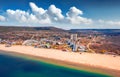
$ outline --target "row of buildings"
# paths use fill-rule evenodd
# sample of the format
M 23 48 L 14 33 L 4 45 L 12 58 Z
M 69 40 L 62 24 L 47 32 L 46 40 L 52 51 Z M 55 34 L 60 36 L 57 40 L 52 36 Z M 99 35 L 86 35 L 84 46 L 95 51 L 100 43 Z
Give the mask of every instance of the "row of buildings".
M 77 34 L 71 34 L 70 38 L 62 38 L 58 36 L 57 36 L 53 38 L 42 38 L 38 40 L 34 39 L 33 35 L 30 39 L 28 39 L 23 41 L 19 41 L 20 44 L 21 42 L 22 44 L 20 45 L 32 46 L 40 48 L 51 48 L 58 49 L 66 51 L 74 51 L 72 52 L 78 51 L 82 51 L 82 52 L 86 51 L 86 47 L 81 44 L 80 41 L 79 39 L 78 41 Z M 18 43 L 18 42 L 12 41 L 7 40 L 7 41 L 0 39 L 0 43 L 5 42 L 8 46 L 8 44 L 15 45 L 17 43 Z

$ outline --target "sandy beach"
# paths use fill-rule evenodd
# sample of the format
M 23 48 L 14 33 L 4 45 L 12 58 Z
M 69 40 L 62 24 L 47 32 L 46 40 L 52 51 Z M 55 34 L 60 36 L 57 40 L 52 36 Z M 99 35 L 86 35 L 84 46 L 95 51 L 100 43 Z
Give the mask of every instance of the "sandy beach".
M 5 45 L 0 45 L 0 50 L 3 50 L 4 51 L 17 53 L 29 55 L 40 57 L 52 59 L 63 61 L 67 62 L 71 62 L 77 64 L 89 65 L 90 66 L 102 68 L 106 68 L 108 69 L 120 71 L 120 56 L 113 57 L 113 55 L 97 54 L 93 53 L 95 54 L 91 53 L 85 53 L 79 54 L 81 53 L 68 52 L 60 51 L 62 50 L 48 49 L 36 48 L 28 46 L 19 46 L 5 47 Z

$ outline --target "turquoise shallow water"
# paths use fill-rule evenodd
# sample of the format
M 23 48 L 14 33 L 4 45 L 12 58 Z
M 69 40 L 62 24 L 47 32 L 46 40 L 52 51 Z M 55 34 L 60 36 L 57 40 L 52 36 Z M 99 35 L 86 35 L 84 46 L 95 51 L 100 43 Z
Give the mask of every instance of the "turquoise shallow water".
M 0 77 L 110 77 L 112 76 L 108 76 L 103 74 L 91 73 L 86 71 L 80 70 L 79 71 L 77 70 L 64 67 L 50 64 L 42 61 L 38 61 L 30 60 L 20 57 L 17 57 L 5 54 L 0 54 Z

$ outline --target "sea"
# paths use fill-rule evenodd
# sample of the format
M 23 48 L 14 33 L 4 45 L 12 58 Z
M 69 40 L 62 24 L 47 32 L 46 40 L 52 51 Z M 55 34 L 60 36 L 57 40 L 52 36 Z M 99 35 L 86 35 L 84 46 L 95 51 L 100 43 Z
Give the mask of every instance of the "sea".
M 93 73 L 92 71 L 92 73 L 88 71 L 83 70 L 79 70 L 70 68 L 57 65 L 51 64 L 52 63 L 47 63 L 43 61 L 38 60 L 40 61 L 28 59 L 21 57 L 14 56 L 7 54 L 0 53 L 0 77 L 112 77 L 104 74 L 95 73 L 95 72 Z

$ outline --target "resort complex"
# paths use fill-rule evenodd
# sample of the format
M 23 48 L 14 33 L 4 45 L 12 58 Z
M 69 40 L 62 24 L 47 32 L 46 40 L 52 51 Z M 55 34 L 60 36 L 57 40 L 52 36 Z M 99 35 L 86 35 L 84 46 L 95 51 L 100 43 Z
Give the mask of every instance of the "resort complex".
M 64 51 L 82 52 L 86 52 L 107 54 L 120 55 L 120 52 L 119 43 L 116 38 L 116 37 L 120 37 L 120 36 L 116 34 L 118 33 L 114 34 L 102 33 L 105 31 L 85 30 L 77 31 L 77 32 L 73 30 L 67 31 L 62 29 L 51 27 L 44 27 L 36 28 L 36 30 L 35 30 L 31 28 L 29 30 L 29 28 L 25 30 L 25 28 L 20 27 L 21 29 L 21 31 L 19 31 L 19 28 L 15 27 L 11 28 L 11 29 L 17 28 L 18 29 L 17 31 L 9 31 L 9 28 L 5 27 L 8 31 L 1 31 L 0 36 L 0 44 L 5 44 L 7 48 L 8 47 L 10 46 L 17 45 L 32 46 L 36 48 L 47 48 L 56 49 Z M 114 40 L 110 40 L 113 38 L 115 38 Z M 87 33 L 85 32 L 88 31 Z M 114 53 L 113 51 L 114 49 Z M 115 40 L 117 41 L 114 41 Z M 110 47 L 112 48 L 109 48 Z
M 66 51 L 72 51 L 77 52 L 78 51 L 85 52 L 86 51 L 86 47 L 80 43 L 80 39 L 77 38 L 77 34 L 72 34 L 71 33 L 70 38 L 64 38 L 66 37 L 61 38 L 60 36 L 56 36 L 45 38 L 40 38 L 42 37 L 38 35 L 40 34 L 35 35 L 37 34 L 33 34 L 31 38 L 26 39 L 26 40 L 19 38 L 19 41 L 18 39 L 14 40 L 14 37 L 11 41 L 11 39 L 2 40 L 1 38 L 0 42 L 1 44 L 5 44 L 6 48 L 7 47 L 14 45 L 21 45 L 28 46 L 32 46 L 36 48 L 49 48 L 61 50 Z

